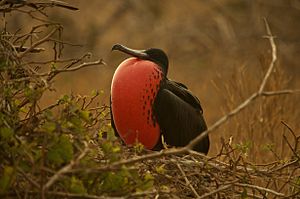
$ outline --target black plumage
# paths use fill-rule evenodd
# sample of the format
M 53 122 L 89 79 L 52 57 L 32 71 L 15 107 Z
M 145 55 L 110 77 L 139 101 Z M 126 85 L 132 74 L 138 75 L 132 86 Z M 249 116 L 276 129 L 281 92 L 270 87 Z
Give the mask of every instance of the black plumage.
M 203 117 L 203 112 L 199 99 L 189 91 L 186 86 L 181 83 L 169 80 L 166 77 L 162 82 L 159 90 L 155 100 L 153 104 L 153 110 L 165 141 L 168 145 L 175 146 L 183 146 L 187 145 L 190 141 L 196 137 L 202 132 L 206 130 L 207 128 L 205 121 Z M 207 154 L 209 147 L 209 138 L 208 136 L 199 143 L 194 147 L 194 150 Z M 162 147 L 161 139 L 155 148 L 160 150 Z

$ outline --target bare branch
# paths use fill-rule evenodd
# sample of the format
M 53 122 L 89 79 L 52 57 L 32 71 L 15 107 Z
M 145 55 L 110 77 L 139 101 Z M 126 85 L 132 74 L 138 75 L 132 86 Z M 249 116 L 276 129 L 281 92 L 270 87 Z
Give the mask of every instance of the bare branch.
M 207 198 L 213 195 L 218 193 L 219 192 L 223 191 L 232 187 L 232 184 L 227 185 L 223 186 L 222 186 L 208 193 L 203 194 L 202 196 L 197 199 L 202 199 Z
M 91 199 L 125 199 L 125 197 L 116 197 L 102 196 L 87 194 L 82 194 L 72 193 L 57 191 L 49 191 L 45 193 L 46 195 L 51 196 L 57 198 L 74 198 Z M 29 191 L 31 190 L 22 192 L 20 193 L 25 195 L 25 193 L 31 195 L 35 195 L 37 196 L 41 193 L 34 191 Z M 15 194 L 10 194 L 11 196 L 15 196 Z
M 28 48 L 29 47 L 19 46 L 14 46 L 14 48 L 15 48 L 17 52 L 25 52 Z M 30 53 L 37 53 L 45 51 L 45 49 L 43 48 L 34 48 L 30 50 Z
M 193 193 L 194 193 L 195 197 L 199 198 L 200 196 L 195 189 L 191 183 L 188 179 L 185 173 L 180 165 L 181 164 L 176 163 L 178 164 L 176 164 L 184 178 L 186 182 L 187 186 L 189 186 Z
M 54 35 L 59 28 L 60 27 L 57 27 L 55 28 L 47 35 L 40 40 L 36 42 L 33 44 L 23 52 L 20 53 L 16 56 L 20 59 L 23 58 L 26 54 L 41 44 L 45 42 L 53 35 Z
M 283 197 L 286 196 L 282 193 L 277 192 L 273 190 L 266 188 L 254 185 L 248 184 L 239 183 L 235 183 L 234 185 L 242 187 L 252 188 L 260 191 L 264 191 L 265 192 L 270 193 L 277 196 Z
M 238 106 L 230 112 L 224 116 L 212 125 L 205 131 L 203 132 L 197 137 L 190 142 L 185 148 L 190 149 L 191 149 L 205 137 L 211 132 L 215 130 L 222 125 L 229 119 L 233 116 L 234 116 L 245 108 L 260 95 L 257 92 L 251 95 L 251 96 Z
M 300 91 L 299 89 L 291 90 L 293 89 L 289 89 L 287 90 L 271 91 L 265 91 L 261 92 L 261 95 L 264 96 L 272 96 L 277 95 L 292 94 L 299 93 Z
M 106 63 L 101 59 L 93 62 L 89 62 L 83 63 L 75 67 L 70 68 L 66 69 L 59 69 L 55 70 L 55 73 L 69 72 L 76 71 L 83 68 L 96 65 L 103 64 L 101 65 L 106 65 Z
M 262 93 L 269 78 L 275 66 L 275 63 L 277 59 L 277 49 L 274 41 L 274 37 L 271 32 L 268 22 L 267 21 L 265 17 L 264 20 L 264 21 L 267 33 L 267 36 L 265 36 L 269 41 L 271 46 L 272 54 L 272 59 L 269 65 L 269 67 L 263 79 L 259 88 L 258 93 L 260 94 Z
M 21 168 L 17 168 L 18 172 L 20 172 L 25 178 L 26 179 L 35 187 L 38 188 L 40 187 L 38 183 L 29 177 Z

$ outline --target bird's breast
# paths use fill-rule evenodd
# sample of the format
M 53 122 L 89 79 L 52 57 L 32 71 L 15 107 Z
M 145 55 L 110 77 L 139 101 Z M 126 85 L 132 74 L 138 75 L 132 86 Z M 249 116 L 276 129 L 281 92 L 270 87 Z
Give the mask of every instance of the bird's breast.
M 143 144 L 146 148 L 151 149 L 155 146 L 160 136 L 160 129 L 152 110 L 153 103 L 160 87 L 160 83 L 163 78 L 163 74 L 159 67 L 154 63 L 150 61 L 137 59 L 138 58 L 129 58 L 121 63 L 117 69 L 113 77 L 111 90 L 112 112 L 116 128 L 120 136 L 126 144 L 131 145 L 138 141 Z

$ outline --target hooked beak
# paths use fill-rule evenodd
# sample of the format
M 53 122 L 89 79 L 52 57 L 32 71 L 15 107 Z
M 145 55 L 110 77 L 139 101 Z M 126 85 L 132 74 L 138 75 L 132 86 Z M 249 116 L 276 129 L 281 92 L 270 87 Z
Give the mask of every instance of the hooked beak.
M 112 51 L 117 50 L 125 53 L 134 57 L 138 57 L 137 58 L 145 60 L 145 59 L 149 59 L 149 55 L 148 54 L 143 51 L 145 50 L 137 50 L 131 49 L 127 47 L 120 44 L 116 44 L 112 47 Z

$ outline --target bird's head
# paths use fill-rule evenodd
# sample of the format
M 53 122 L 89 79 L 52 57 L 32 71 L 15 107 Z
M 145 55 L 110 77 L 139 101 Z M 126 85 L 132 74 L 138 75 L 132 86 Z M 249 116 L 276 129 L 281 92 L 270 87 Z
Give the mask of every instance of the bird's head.
M 115 44 L 112 48 L 112 50 L 117 50 L 138 58 L 142 60 L 148 60 L 153 62 L 157 64 L 162 70 L 166 77 L 168 70 L 168 58 L 164 51 L 163 51 L 160 49 L 155 48 L 151 48 L 146 50 L 137 50 L 131 49 L 127 47 L 120 44 Z

